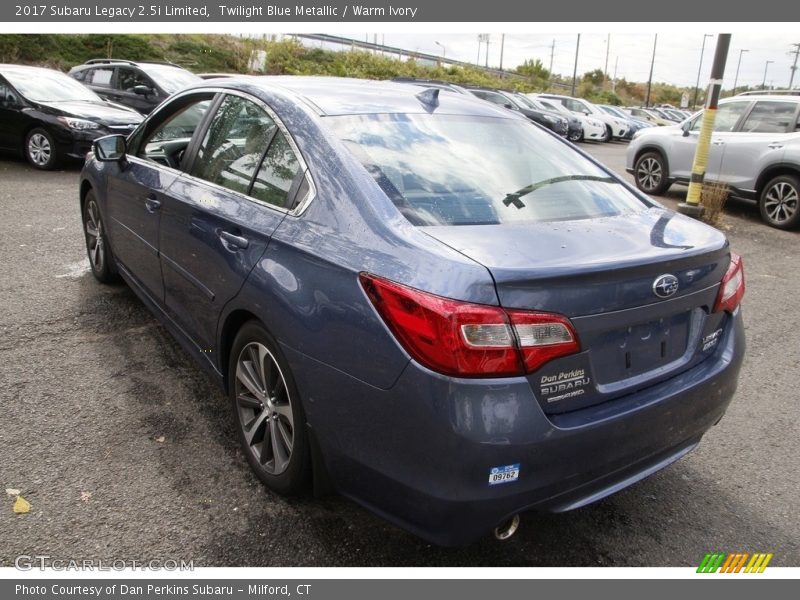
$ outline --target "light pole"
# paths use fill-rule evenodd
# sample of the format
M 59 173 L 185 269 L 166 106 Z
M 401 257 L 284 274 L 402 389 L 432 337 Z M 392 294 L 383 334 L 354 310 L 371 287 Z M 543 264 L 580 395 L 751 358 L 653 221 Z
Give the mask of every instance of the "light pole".
M 738 58 L 736 73 L 733 87 L 732 96 L 736 94 L 736 86 L 737 86 L 739 70 L 742 58 L 742 53 L 750 51 L 747 49 L 740 49 L 739 60 Z
M 697 104 L 697 100 L 699 91 L 699 81 L 701 73 L 706 38 L 711 37 L 713 38 L 713 34 L 704 34 L 702 45 L 701 49 L 700 62 L 698 69 L 697 79 L 695 88 L 695 92 L 692 107 L 696 108 Z
M 652 81 L 653 75 L 654 63 L 656 51 L 657 38 L 657 34 L 655 34 L 653 50 L 649 76 L 647 90 L 646 100 L 645 107 L 649 109 Z
M 765 66 L 764 77 L 762 83 L 761 89 L 763 90 L 766 89 L 766 81 L 768 65 L 773 62 L 775 62 L 771 60 L 767 60 Z
M 434 43 L 442 48 L 442 55 L 443 59 L 446 58 L 446 50 L 445 46 L 438 41 L 435 41 Z

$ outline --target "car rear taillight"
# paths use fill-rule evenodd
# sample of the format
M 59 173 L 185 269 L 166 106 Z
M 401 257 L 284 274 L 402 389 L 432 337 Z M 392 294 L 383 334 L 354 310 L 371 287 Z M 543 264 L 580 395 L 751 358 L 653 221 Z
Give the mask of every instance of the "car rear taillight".
M 440 373 L 462 377 L 493 377 L 519 375 L 536 370 L 549 360 L 579 351 L 580 347 L 575 332 L 567 318 L 560 315 L 519 310 L 505 310 L 499 307 L 471 303 L 446 298 L 425 292 L 362 272 L 359 277 L 365 292 L 389 328 L 408 353 L 421 364 Z
M 745 291 L 745 283 L 743 267 L 743 262 L 740 256 L 731 252 L 731 260 L 728 268 L 722 279 L 713 312 L 726 311 L 733 312 L 740 303 Z

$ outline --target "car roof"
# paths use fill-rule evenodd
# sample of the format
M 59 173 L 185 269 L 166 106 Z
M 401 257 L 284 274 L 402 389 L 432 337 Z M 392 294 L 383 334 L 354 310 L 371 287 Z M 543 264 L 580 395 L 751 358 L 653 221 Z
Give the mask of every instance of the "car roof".
M 141 66 L 156 65 L 173 67 L 185 70 L 184 68 L 177 64 L 165 61 L 134 61 L 125 59 L 103 58 L 96 59 L 91 59 L 86 61 L 77 67 L 84 68 L 98 66 L 107 66 L 112 65 L 116 66 L 120 65 L 137 66 Z
M 53 69 L 42 67 L 12 64 L 0 64 L 0 72 L 5 72 L 10 73 L 14 72 L 19 73 L 31 73 L 44 71 L 53 72 L 65 75 L 63 72 Z
M 405 83 L 347 78 L 303 76 L 241 76 L 219 80 L 213 83 L 215 87 L 232 89 L 255 88 L 270 94 L 281 91 L 303 101 L 320 115 L 335 115 L 421 113 L 453 114 L 508 118 L 518 118 L 512 113 L 471 96 L 436 88 L 423 89 Z M 430 94 L 432 89 L 438 91 L 438 106 L 434 109 L 420 100 L 420 94 Z M 204 84 L 196 84 L 192 88 L 202 88 Z M 206 87 L 212 83 L 207 80 Z
M 734 100 L 743 101 L 768 100 L 776 101 L 800 103 L 800 96 L 785 94 L 787 95 L 766 94 L 738 94 L 738 95 L 726 98 L 720 100 L 720 103 L 725 102 L 736 101 Z

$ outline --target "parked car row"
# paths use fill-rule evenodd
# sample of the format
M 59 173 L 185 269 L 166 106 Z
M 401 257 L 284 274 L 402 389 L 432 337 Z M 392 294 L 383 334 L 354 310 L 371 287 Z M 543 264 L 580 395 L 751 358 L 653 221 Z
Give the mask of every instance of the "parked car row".
M 22 154 L 34 168 L 46 170 L 53 169 L 67 158 L 83 160 L 90 149 L 93 140 L 108 134 L 132 131 L 152 109 L 172 94 L 201 79 L 190 72 L 170 63 L 156 63 L 106 59 L 95 59 L 73 68 L 67 75 L 55 70 L 36 67 L 4 64 L 0 65 L 0 149 Z
M 101 136 L 116 133 L 130 133 L 144 119 L 140 113 L 123 105 L 107 102 L 81 83 L 58 71 L 35 67 L 1 64 L 0 69 L 0 149 L 21 153 L 36 169 L 54 169 L 62 159 L 69 157 L 82 160 L 90 150 L 92 141 Z

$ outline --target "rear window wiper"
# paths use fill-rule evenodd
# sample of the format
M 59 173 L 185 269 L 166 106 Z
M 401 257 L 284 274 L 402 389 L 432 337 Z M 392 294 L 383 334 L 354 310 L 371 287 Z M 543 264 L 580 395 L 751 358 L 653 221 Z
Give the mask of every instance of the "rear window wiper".
M 514 192 L 507 194 L 503 201 L 504 206 L 514 205 L 518 209 L 524 208 L 525 204 L 521 201 L 521 197 L 529 194 L 543 187 L 566 181 L 597 181 L 607 183 L 619 183 L 617 180 L 609 176 L 581 175 L 567 175 L 548 179 L 537 182 L 524 187 Z

